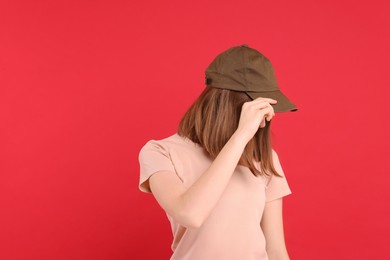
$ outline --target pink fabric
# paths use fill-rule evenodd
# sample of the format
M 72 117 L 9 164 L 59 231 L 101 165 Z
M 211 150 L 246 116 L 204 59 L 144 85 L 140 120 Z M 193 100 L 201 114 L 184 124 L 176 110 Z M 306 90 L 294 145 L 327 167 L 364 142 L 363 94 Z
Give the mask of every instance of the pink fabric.
M 265 203 L 292 193 L 285 177 L 281 178 L 274 176 L 270 179 L 263 177 L 255 177 L 246 166 L 237 166 L 229 183 L 221 198 L 207 219 L 200 228 L 186 228 L 176 221 L 171 216 L 167 215 L 170 222 L 173 234 L 172 248 L 173 252 L 171 260 L 235 260 L 239 259 L 246 260 L 268 260 L 265 248 L 265 239 L 260 225 Z M 174 133 L 174 135 L 161 140 L 151 140 L 144 145 L 139 154 L 140 168 L 140 190 L 144 192 L 151 192 L 146 183 L 151 175 L 162 170 L 168 170 L 175 174 L 188 189 L 212 163 L 205 153 L 202 147 Z M 285 176 L 275 151 L 273 157 L 275 169 L 283 176 Z

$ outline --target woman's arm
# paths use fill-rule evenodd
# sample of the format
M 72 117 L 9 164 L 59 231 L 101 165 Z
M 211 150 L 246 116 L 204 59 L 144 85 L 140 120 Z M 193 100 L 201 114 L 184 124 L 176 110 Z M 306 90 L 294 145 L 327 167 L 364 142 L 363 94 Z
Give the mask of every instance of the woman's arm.
M 282 198 L 277 199 L 267 203 L 266 204 L 260 225 L 263 231 L 266 241 L 266 249 L 269 259 L 270 260 L 289 260 L 289 256 L 286 247 L 284 238 L 282 206 Z
M 194 184 L 187 189 L 184 186 L 173 172 L 165 171 L 161 171 L 152 175 L 149 180 L 150 188 L 156 199 L 162 208 L 184 226 L 196 228 L 200 226 L 208 216 L 220 198 L 228 183 L 235 169 L 247 143 L 254 135 L 262 124 L 263 119 L 271 120 L 274 115 L 274 111 L 270 103 L 275 104 L 276 100 L 264 98 L 258 98 L 243 105 L 240 117 L 240 121 L 237 129 L 210 166 L 198 179 Z
M 168 171 L 157 172 L 151 176 L 149 181 L 151 190 L 156 199 L 164 210 L 184 226 L 195 228 L 199 227 L 207 217 L 219 199 L 228 183 L 246 144 L 235 134 L 227 143 L 207 171 L 203 173 L 195 183 L 187 190 L 182 183 L 177 177 L 175 173 Z

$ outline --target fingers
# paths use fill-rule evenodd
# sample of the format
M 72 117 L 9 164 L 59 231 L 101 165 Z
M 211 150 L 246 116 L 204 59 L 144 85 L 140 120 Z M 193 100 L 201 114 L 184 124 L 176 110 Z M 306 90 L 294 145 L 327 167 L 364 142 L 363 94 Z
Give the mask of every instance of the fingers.
M 250 139 L 258 130 L 259 128 L 267 126 L 266 122 L 271 120 L 275 114 L 272 104 L 276 104 L 277 102 L 276 100 L 269 98 L 258 98 L 251 101 L 245 102 L 242 106 L 239 123 L 238 125 L 237 132 L 245 136 Z
M 268 104 L 268 106 L 264 108 L 263 107 L 260 111 L 263 116 L 264 119 L 268 121 L 270 121 L 273 117 L 275 114 L 273 109 L 271 105 Z
M 260 97 L 255 99 L 251 102 L 264 101 L 265 101 L 271 104 L 276 104 L 277 102 L 277 100 L 270 98 L 266 98 Z
M 251 104 L 253 108 L 257 110 L 261 110 L 262 113 L 265 118 L 266 116 L 266 118 L 269 122 L 275 114 L 273 107 L 272 108 L 271 104 L 264 100 L 260 100 Z
M 260 128 L 264 128 L 266 126 L 266 122 L 267 122 L 271 121 L 274 115 L 273 109 L 272 107 L 270 108 L 267 107 L 267 108 L 260 110 L 261 114 L 263 114 L 261 122 L 259 126 Z
M 252 115 L 257 115 L 258 118 L 259 116 L 260 123 L 260 127 L 264 127 L 267 120 L 269 122 L 273 117 L 275 115 L 273 107 L 267 102 L 263 101 L 261 102 L 254 103 L 250 104 L 245 104 L 247 105 L 245 109 L 243 106 L 243 110 L 249 111 L 253 111 L 255 114 Z
M 257 106 L 261 104 L 276 104 L 277 102 L 277 101 L 273 99 L 263 98 L 259 98 L 251 101 L 246 102 L 245 105 L 250 106 Z
M 266 107 L 267 106 L 272 108 L 273 111 L 273 107 L 269 104 L 276 104 L 277 102 L 277 100 L 270 98 L 266 98 L 260 97 L 256 99 L 251 101 L 247 102 L 249 106 L 256 106 L 257 109 L 262 109 Z M 275 115 L 274 111 L 272 112 L 273 116 Z
M 265 124 L 265 120 L 269 122 L 275 115 L 274 109 L 273 108 L 269 103 L 265 102 L 260 104 L 258 104 L 260 105 L 256 108 L 260 110 L 260 111 L 263 116 L 264 126 Z

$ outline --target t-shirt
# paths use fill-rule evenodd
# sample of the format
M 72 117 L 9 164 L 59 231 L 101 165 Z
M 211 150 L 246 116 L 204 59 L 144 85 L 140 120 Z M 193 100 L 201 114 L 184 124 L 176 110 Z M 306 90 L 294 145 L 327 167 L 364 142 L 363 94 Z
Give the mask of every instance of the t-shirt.
M 170 259 L 175 260 L 268 260 L 265 244 L 266 242 L 260 224 L 265 204 L 266 203 L 292 193 L 285 177 L 276 152 L 272 149 L 274 168 L 283 177 L 271 176 L 273 177 L 254 176 L 248 167 L 238 165 L 235 170 L 227 186 L 212 212 L 199 228 L 187 228 L 179 223 L 173 218 L 167 214 L 173 234 L 173 241 L 171 246 L 173 253 Z M 144 192 L 151 192 L 146 182 L 150 176 L 159 171 L 172 171 L 187 189 L 210 167 L 212 161 L 203 148 L 189 139 L 181 136 L 176 133 L 162 140 L 150 140 L 142 148 L 139 154 L 140 170 L 140 178 L 139 189 Z

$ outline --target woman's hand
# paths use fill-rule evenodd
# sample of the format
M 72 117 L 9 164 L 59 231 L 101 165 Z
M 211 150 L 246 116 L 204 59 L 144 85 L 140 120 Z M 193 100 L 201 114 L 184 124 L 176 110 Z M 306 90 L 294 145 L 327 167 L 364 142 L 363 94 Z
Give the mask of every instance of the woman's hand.
M 275 114 L 274 110 L 271 104 L 276 104 L 277 102 L 276 100 L 269 98 L 264 98 L 260 97 L 252 101 L 246 102 L 243 104 L 238 127 L 235 133 L 239 135 L 245 142 L 249 142 L 249 140 L 253 137 L 260 127 L 264 127 L 266 123 L 265 120 L 270 121 Z

